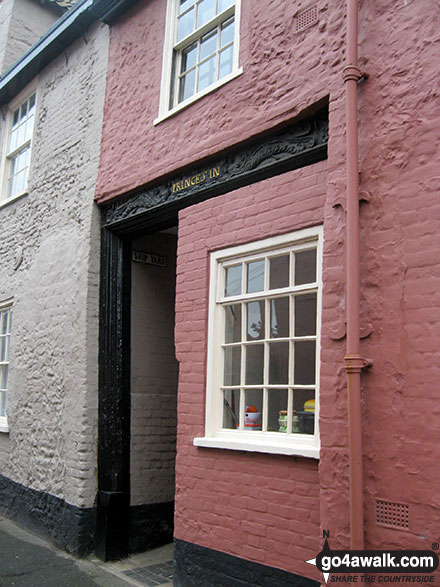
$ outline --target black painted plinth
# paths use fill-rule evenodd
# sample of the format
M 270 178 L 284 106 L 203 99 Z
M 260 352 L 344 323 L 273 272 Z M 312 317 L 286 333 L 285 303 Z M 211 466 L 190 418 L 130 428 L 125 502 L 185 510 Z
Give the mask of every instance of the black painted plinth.
M 113 561 L 128 557 L 129 516 L 127 515 L 129 510 L 129 496 L 124 492 L 98 491 L 98 498 L 97 523 L 97 540 L 95 552 L 100 559 L 104 561 Z
M 243 587 L 247 586 L 258 587 L 319 587 L 319 583 L 313 580 L 275 568 L 242 559 L 214 550 L 180 540 L 174 539 L 174 573 L 173 577 L 174 587 Z
M 90 553 L 94 548 L 96 520 L 96 510 L 92 508 L 78 508 L 55 496 L 26 487 L 0 475 L 0 513 L 11 519 L 23 527 L 49 540 L 62 549 L 78 557 L 83 557 Z

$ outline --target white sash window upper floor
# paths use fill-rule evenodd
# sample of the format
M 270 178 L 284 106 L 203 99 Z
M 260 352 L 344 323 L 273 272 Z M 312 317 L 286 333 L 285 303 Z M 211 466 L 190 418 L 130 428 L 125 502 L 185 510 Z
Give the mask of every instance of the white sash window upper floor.
M 178 111 L 237 76 L 241 71 L 238 64 L 239 30 L 240 0 L 168 0 L 167 22 L 163 64 L 161 96 L 159 117 L 156 122 Z
M 6 144 L 4 150 L 3 173 L 2 189 L 1 194 L 0 203 L 4 203 L 26 193 L 27 192 L 30 164 L 36 105 L 36 93 L 34 92 L 18 104 L 14 104 L 9 110 L 7 120 L 7 131 Z

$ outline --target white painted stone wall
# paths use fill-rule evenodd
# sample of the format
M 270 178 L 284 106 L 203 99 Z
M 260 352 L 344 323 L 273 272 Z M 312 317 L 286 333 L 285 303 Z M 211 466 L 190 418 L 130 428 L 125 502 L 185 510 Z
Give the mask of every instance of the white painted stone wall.
M 174 337 L 176 262 L 176 236 L 161 232 L 133 241 L 133 249 L 167 257 L 167 267 L 163 268 L 136 262 L 132 264 L 131 350 L 132 354 L 131 393 L 131 505 L 137 505 L 173 502 L 176 440 L 178 364 L 175 356 Z
M 0 71 L 3 72 L 10 66 L 36 41 L 52 26 L 59 17 L 56 11 L 48 7 L 41 4 L 35 0 L 0 0 Z
M 108 49 L 108 27 L 97 23 L 38 76 L 37 111 L 28 194 L 20 199 L 0 207 L 0 301 L 14 296 L 8 400 L 9 434 L 0 433 L 0 473 L 18 483 L 57 496 L 78 507 L 92 507 L 95 501 L 97 480 L 98 332 L 99 252 L 99 213 L 93 201 L 99 157 Z M 15 254 L 21 247 L 24 258 L 19 268 L 15 269 Z M 5 128 L 4 117 L 0 116 L 0 143 L 4 142 Z

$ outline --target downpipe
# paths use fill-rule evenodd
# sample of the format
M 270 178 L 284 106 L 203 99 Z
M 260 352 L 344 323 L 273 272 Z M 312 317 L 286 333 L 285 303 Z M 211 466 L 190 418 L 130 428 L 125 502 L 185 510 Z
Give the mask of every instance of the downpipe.
M 359 169 L 358 128 L 357 117 L 358 113 L 357 90 L 358 81 L 364 76 L 358 67 L 358 0 L 347 0 L 347 64 L 344 70 L 344 80 L 346 92 L 346 213 L 346 301 L 347 323 L 346 353 L 344 364 L 347 376 L 349 435 L 349 483 L 350 519 L 350 541 L 351 549 L 360 550 L 364 549 L 364 514 L 363 491 L 361 384 L 361 370 L 372 363 L 361 357 L 360 350 L 360 237 L 359 214 Z

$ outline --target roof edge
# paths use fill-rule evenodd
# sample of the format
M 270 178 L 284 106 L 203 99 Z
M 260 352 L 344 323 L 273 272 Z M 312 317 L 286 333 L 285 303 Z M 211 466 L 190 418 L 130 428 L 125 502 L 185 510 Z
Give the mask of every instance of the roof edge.
M 48 65 L 53 60 L 84 33 L 94 21 L 99 20 L 108 25 L 113 23 L 126 10 L 138 0 L 81 0 L 70 9 L 33 45 L 10 67 L 3 74 L 0 78 L 0 107 L 10 101 Z

